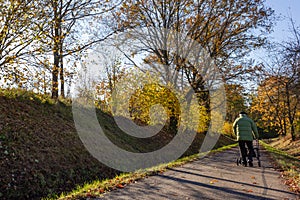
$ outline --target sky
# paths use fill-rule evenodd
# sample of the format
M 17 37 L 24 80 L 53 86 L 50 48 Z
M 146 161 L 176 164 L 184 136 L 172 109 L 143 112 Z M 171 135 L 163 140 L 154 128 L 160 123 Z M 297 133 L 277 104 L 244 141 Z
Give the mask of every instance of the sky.
M 284 19 L 277 22 L 275 28 L 274 26 L 274 31 L 271 35 L 272 39 L 273 39 L 278 42 L 282 41 L 287 40 L 289 35 L 290 35 L 289 30 L 290 25 L 288 17 L 292 17 L 295 22 L 297 26 L 300 26 L 300 0 L 266 0 L 266 5 L 270 7 L 274 10 L 276 15 L 281 15 Z
M 281 43 L 288 40 L 292 37 L 290 19 L 291 17 L 295 23 L 296 26 L 300 28 L 300 0 L 266 0 L 265 5 L 272 8 L 275 12 L 276 18 L 279 17 L 278 21 L 273 21 L 275 22 L 275 26 L 273 27 L 273 31 L 268 37 L 268 38 L 271 42 Z M 269 62 L 270 58 L 268 53 L 266 49 L 257 49 L 259 50 L 252 51 L 250 54 L 250 58 L 254 59 L 257 63 L 265 62 Z
M 289 18 L 293 17 L 292 18 L 294 21 L 296 26 L 300 28 L 300 0 L 266 0 L 265 5 L 272 8 L 274 11 L 276 16 L 280 16 L 280 20 L 276 21 L 273 32 L 269 35 L 269 39 L 274 42 L 280 43 L 286 41 L 293 36 L 290 32 L 290 22 Z M 256 64 L 262 62 L 269 62 L 273 59 L 272 58 L 268 56 L 268 53 L 266 49 L 257 49 L 259 50 L 252 51 L 250 54 L 250 58 L 254 59 L 256 62 Z M 252 89 L 257 87 L 257 83 L 256 82 L 252 82 L 250 83 L 248 79 L 247 81 L 240 83 L 246 88 L 251 88 L 252 86 Z

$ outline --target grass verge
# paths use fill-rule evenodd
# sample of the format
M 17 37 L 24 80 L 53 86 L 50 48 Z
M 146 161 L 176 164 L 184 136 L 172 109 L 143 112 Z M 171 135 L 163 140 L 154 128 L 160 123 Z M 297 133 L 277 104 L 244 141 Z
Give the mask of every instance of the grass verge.
M 84 186 L 78 187 L 68 194 L 64 193 L 60 195 L 55 195 L 51 198 L 44 198 L 44 200 L 52 200 L 56 199 L 63 200 L 72 200 L 86 198 L 93 198 L 101 196 L 103 193 L 119 188 L 123 188 L 127 185 L 135 182 L 141 179 L 161 173 L 165 172 L 167 169 L 177 167 L 196 160 L 206 155 L 208 152 L 204 152 L 181 158 L 172 162 L 168 163 L 161 164 L 157 166 L 151 168 L 140 170 L 130 173 L 124 173 L 117 176 L 112 179 L 101 180 L 97 180 L 90 183 L 86 183 Z M 237 143 L 218 148 L 213 150 L 208 153 L 209 155 L 223 151 L 237 146 Z
M 277 149 L 269 145 L 262 141 L 261 142 L 261 143 L 264 147 L 270 154 L 273 159 L 274 159 L 277 170 L 278 168 L 281 172 L 281 176 L 285 179 L 285 184 L 289 186 L 289 187 L 293 192 L 300 193 L 300 160 L 290 155 L 283 151 Z

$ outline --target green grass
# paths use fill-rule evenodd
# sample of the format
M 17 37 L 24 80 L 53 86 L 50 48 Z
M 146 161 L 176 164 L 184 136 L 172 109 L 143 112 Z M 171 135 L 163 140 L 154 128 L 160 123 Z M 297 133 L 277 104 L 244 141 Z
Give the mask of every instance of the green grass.
M 78 199 L 90 197 L 98 197 L 105 192 L 107 192 L 116 188 L 121 188 L 128 184 L 132 183 L 143 178 L 165 172 L 168 168 L 172 168 L 184 165 L 185 164 L 194 161 L 207 154 L 207 153 L 202 153 L 196 154 L 179 159 L 169 163 L 165 163 L 151 168 L 136 171 L 136 172 L 120 174 L 112 179 L 101 180 L 96 180 L 90 183 L 87 183 L 81 187 L 79 186 L 70 193 L 64 193 L 60 195 L 52 195 L 52 198 L 45 198 L 45 200 L 50 200 L 59 199 L 61 200 Z M 218 148 L 213 150 L 208 153 L 211 154 L 217 153 L 231 148 L 237 146 L 237 143 Z
M 286 179 L 285 184 L 289 185 L 290 189 L 295 192 L 300 193 L 300 160 L 290 155 L 283 151 L 277 149 L 261 141 L 261 143 L 264 147 L 270 154 L 271 156 L 274 160 L 276 165 L 282 172 L 281 171 L 282 176 Z
M 9 89 L 4 89 L 0 88 L 0 96 L 6 97 L 12 99 L 27 100 L 36 101 L 34 102 L 44 103 L 52 105 L 55 104 L 55 100 L 51 99 L 52 98 L 48 95 L 39 94 L 35 93 L 32 91 L 28 91 L 21 89 L 13 89 L 15 88 Z

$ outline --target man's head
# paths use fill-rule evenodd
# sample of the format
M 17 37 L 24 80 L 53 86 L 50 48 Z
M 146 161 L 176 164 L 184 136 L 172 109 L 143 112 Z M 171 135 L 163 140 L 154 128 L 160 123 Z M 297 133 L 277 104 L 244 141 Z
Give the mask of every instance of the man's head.
M 244 111 L 242 111 L 238 114 L 242 115 L 246 115 L 248 114 Z

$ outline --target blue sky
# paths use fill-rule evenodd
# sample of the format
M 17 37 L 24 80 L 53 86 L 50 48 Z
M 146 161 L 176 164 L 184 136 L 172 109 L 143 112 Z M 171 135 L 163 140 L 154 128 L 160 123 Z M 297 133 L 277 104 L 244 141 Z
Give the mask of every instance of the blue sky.
M 274 32 L 271 34 L 272 38 L 278 42 L 288 39 L 286 38 L 290 35 L 289 30 L 289 26 L 290 26 L 289 22 L 288 17 L 292 17 L 294 21 L 295 21 L 297 26 L 300 26 L 300 0 L 266 0 L 266 4 L 270 7 L 275 10 L 275 14 L 280 15 L 283 17 L 287 17 L 285 19 L 278 21 L 276 26 L 274 28 Z
M 280 19 L 275 22 L 275 26 L 273 27 L 274 31 L 269 35 L 269 39 L 273 42 L 280 43 L 286 41 L 293 36 L 290 32 L 290 19 L 288 18 L 292 17 L 297 27 L 300 27 L 300 0 L 266 0 L 266 5 L 270 7 L 275 11 L 275 15 L 280 17 Z M 263 62 L 268 62 L 270 58 L 268 54 L 266 49 L 260 49 L 253 51 L 250 53 L 250 57 L 256 60 L 258 63 Z

